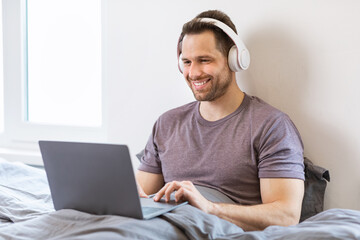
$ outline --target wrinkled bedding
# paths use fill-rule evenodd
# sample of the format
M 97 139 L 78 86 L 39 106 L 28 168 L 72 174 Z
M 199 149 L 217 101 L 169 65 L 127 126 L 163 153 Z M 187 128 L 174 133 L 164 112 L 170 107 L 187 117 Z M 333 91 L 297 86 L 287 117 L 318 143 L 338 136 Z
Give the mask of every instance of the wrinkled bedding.
M 171 212 L 150 220 L 139 220 L 120 216 L 100 215 L 93 215 L 73 210 L 67 210 L 54 211 L 45 173 L 43 170 L 28 166 L 21 163 L 12 163 L 0 159 L 0 239 L 360 239 L 360 211 L 341 209 L 331 209 L 318 214 L 297 225 L 289 227 L 271 226 L 262 231 L 245 232 L 235 225 L 212 215 L 207 214 L 189 205 L 183 206 Z M 201 189 L 206 197 L 213 201 L 227 200 L 221 194 L 212 190 Z

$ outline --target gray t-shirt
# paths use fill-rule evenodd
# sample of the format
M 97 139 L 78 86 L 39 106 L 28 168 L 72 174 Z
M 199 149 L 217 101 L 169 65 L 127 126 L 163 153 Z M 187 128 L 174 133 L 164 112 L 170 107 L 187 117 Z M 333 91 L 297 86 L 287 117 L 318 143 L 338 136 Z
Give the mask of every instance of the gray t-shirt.
M 193 102 L 167 112 L 160 116 L 154 126 L 138 170 L 159 174 L 163 174 L 165 182 L 189 180 L 198 185 L 213 188 L 223 193 L 236 202 L 241 204 L 250 205 L 261 203 L 260 186 L 260 178 L 295 178 L 304 180 L 303 147 L 300 135 L 293 123 L 287 115 L 269 105 L 257 97 L 246 95 L 243 101 L 236 111 L 220 120 L 211 122 L 204 119 L 199 112 L 199 102 Z

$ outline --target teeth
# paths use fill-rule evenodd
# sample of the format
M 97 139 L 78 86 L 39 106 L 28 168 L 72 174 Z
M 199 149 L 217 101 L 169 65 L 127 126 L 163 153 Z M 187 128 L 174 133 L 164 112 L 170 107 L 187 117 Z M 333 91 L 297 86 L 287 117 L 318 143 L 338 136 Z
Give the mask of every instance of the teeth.
M 204 85 L 207 81 L 208 80 L 201 82 L 194 82 L 195 87 L 196 86 L 199 86 Z

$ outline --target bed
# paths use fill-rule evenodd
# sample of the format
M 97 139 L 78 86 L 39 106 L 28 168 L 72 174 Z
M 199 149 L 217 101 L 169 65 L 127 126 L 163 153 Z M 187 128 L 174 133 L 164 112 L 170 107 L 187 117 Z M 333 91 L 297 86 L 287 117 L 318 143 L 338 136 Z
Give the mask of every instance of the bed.
M 140 220 L 118 216 L 102 215 L 93 215 L 69 209 L 54 211 L 46 177 L 44 170 L 19 163 L 10 162 L 0 159 L 0 239 L 139 239 L 360 239 L 360 211 L 345 209 L 332 209 L 320 212 L 296 225 L 288 227 L 271 226 L 262 231 L 245 232 L 235 225 L 212 215 L 207 214 L 189 205 L 178 208 L 171 212 L 150 220 Z M 212 201 L 221 201 L 222 196 L 219 192 L 205 190 L 204 195 Z

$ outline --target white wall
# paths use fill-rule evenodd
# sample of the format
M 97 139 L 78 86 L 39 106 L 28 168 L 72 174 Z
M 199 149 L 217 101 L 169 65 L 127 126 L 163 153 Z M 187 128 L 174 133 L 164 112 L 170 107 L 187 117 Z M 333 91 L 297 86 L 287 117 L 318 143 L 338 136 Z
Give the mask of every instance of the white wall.
M 154 122 L 160 114 L 169 109 L 194 100 L 191 93 L 177 69 L 176 56 L 176 44 L 183 23 L 191 19 L 199 12 L 210 9 L 223 10 L 232 18 L 238 29 L 240 35 L 250 50 L 252 61 L 249 70 L 238 74 L 240 87 L 249 94 L 257 95 L 290 115 L 301 133 L 305 146 L 305 155 L 317 164 L 330 170 L 331 178 L 326 194 L 326 208 L 348 208 L 360 210 L 360 112 L 359 108 L 360 70 L 360 2 L 348 0 L 341 1 L 331 0 L 260 0 L 246 1 L 242 0 L 214 1 L 204 0 L 198 1 L 184 0 L 180 2 L 154 0 L 150 1 L 140 0 L 126 1 L 108 0 L 107 45 L 107 90 L 110 103 L 109 108 L 109 141 L 129 144 L 134 155 L 144 147 Z

